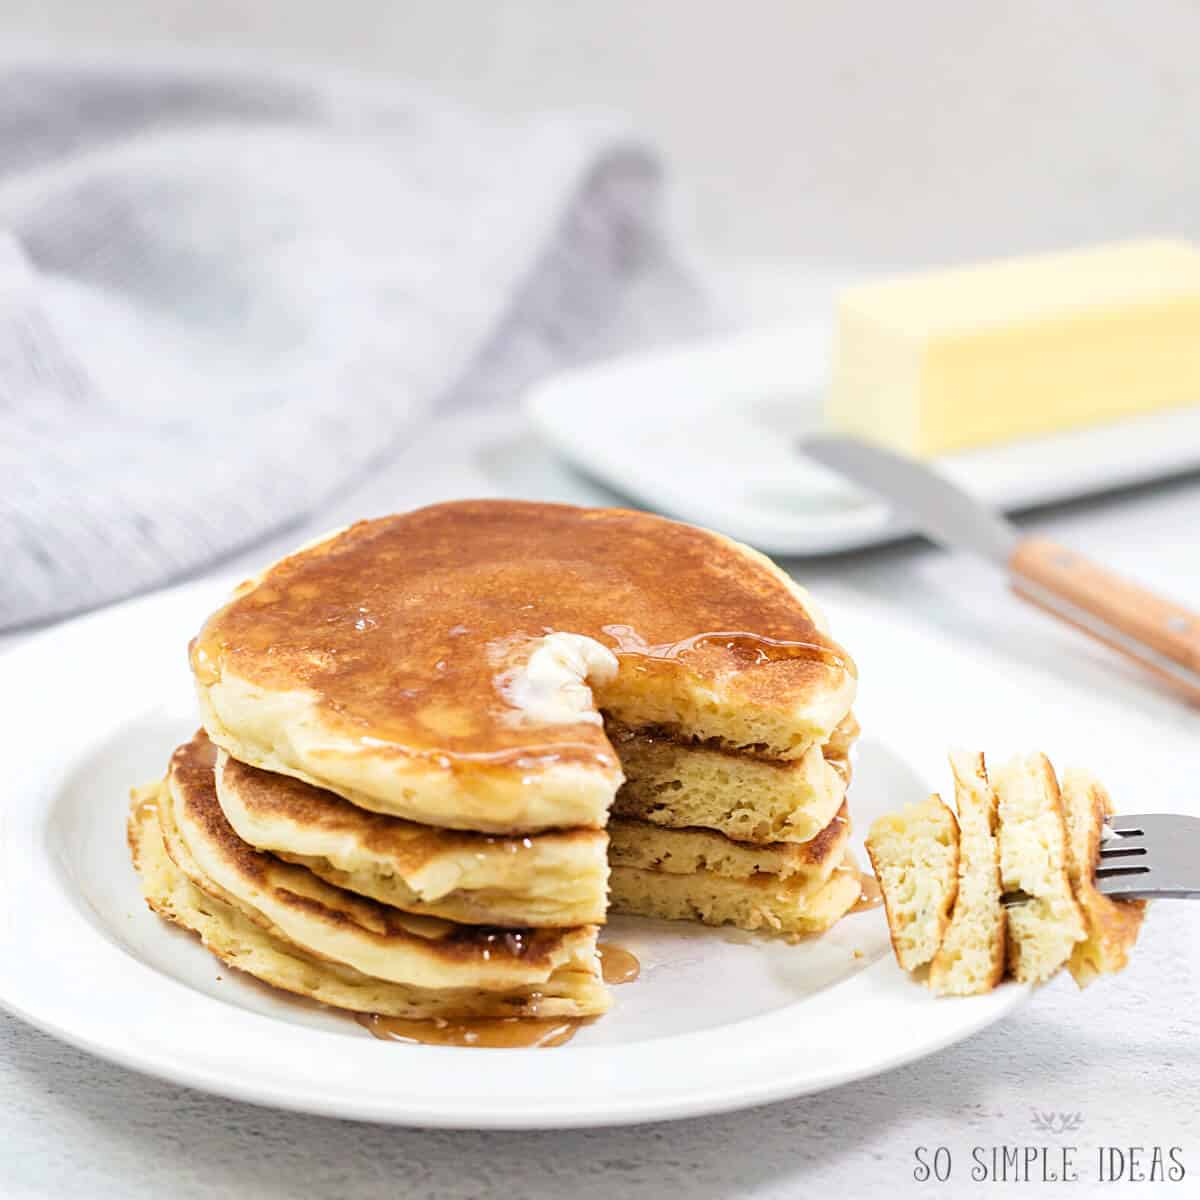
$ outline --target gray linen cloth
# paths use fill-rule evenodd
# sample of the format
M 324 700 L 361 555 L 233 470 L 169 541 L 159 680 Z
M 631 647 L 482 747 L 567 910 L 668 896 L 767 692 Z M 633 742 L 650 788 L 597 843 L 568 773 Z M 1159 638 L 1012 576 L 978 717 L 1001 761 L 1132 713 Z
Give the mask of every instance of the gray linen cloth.
M 660 230 L 660 178 L 654 156 L 612 122 L 567 115 L 503 122 L 463 113 L 400 86 L 187 60 L 165 64 L 92 59 L 0 63 L 0 629 L 42 621 L 167 582 L 267 536 L 382 464 L 413 423 L 440 406 L 509 398 L 546 370 L 630 344 L 687 331 L 703 320 L 701 303 Z

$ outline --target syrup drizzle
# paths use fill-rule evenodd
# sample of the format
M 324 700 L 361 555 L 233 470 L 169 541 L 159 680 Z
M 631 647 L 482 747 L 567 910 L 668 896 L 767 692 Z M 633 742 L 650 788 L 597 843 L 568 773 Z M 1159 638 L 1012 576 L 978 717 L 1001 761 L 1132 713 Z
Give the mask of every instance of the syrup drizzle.
M 371 1014 L 354 1014 L 355 1020 L 378 1040 L 408 1044 L 481 1048 L 542 1048 L 558 1046 L 570 1041 L 589 1018 L 481 1018 L 456 1021 L 441 1019 L 411 1019 Z M 612 986 L 635 981 L 640 973 L 640 963 L 631 951 L 613 944 L 601 944 L 597 949 L 604 980 Z
M 711 646 L 721 647 L 746 659 L 750 666 L 799 659 L 822 662 L 855 673 L 854 663 L 834 646 L 810 641 L 778 639 L 744 631 L 718 631 L 699 633 L 671 643 L 649 644 L 631 625 L 611 624 L 602 627 L 602 632 L 614 641 L 616 654 L 668 661 L 680 660 L 686 655 Z
M 635 981 L 639 977 L 641 968 L 640 962 L 632 952 L 618 945 L 610 943 L 601 943 L 597 948 L 604 982 L 615 986 Z
M 860 872 L 859 876 L 861 889 L 859 898 L 850 910 L 851 913 L 866 911 L 880 907 L 883 903 L 881 888 L 875 877 Z
M 460 1021 L 448 1021 L 443 1019 L 419 1020 L 368 1014 L 356 1014 L 355 1020 L 379 1040 L 409 1044 L 482 1048 L 537 1048 L 558 1046 L 570 1041 L 586 1020 L 578 1018 L 483 1018 Z

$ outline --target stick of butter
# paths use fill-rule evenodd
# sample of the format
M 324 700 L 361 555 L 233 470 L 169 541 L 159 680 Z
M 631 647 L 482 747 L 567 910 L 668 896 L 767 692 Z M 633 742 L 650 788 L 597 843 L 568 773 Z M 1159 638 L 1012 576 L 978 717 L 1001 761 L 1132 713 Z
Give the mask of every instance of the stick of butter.
M 1143 240 L 1090 249 L 948 270 L 854 287 L 841 294 L 836 352 L 827 413 L 829 426 L 920 457 L 1111 421 L 1174 406 L 1200 403 L 1200 250 L 1179 240 Z

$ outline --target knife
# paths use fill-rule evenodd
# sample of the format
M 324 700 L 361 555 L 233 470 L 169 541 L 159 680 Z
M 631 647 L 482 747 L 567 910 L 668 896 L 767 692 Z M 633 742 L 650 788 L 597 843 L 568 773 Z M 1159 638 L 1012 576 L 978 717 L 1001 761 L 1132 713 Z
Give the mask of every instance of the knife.
M 1200 615 L 1113 573 L 1049 539 L 1023 536 L 1013 524 L 926 464 L 853 437 L 820 434 L 801 438 L 798 448 L 814 460 L 883 499 L 910 518 L 928 537 L 952 549 L 964 549 L 986 557 L 1006 572 L 1017 595 L 1136 661 L 1194 704 L 1200 704 Z

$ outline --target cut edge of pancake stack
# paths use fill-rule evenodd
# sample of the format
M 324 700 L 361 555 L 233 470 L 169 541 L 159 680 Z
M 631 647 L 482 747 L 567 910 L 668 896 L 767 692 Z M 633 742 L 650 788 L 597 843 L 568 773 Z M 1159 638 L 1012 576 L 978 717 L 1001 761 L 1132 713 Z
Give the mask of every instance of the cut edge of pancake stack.
M 621 725 L 613 736 L 627 779 L 617 794 L 609 824 L 610 897 L 613 911 L 670 919 L 686 919 L 800 937 L 824 932 L 856 904 L 862 893 L 861 877 L 848 846 L 851 829 L 846 794 L 849 777 L 849 752 L 858 728 L 852 717 L 845 718 L 829 740 L 793 762 L 706 744 L 694 745 L 659 731 L 634 732 Z
M 539 637 L 493 638 L 486 644 L 486 685 L 503 698 L 503 729 L 486 731 L 503 749 L 472 752 L 470 720 L 437 690 L 459 662 L 437 648 L 402 690 L 379 691 L 377 661 L 353 658 L 365 638 L 344 640 L 345 621 L 361 632 L 406 619 L 402 607 L 387 613 L 375 579 L 354 577 L 392 552 L 386 541 L 359 548 L 385 522 L 367 522 L 308 546 L 246 584 L 209 622 L 191 650 L 204 729 L 175 752 L 161 782 L 135 791 L 128 839 L 150 908 L 196 933 L 219 959 L 278 987 L 342 1009 L 412 1019 L 589 1017 L 610 1007 L 595 946 L 608 910 L 801 936 L 825 931 L 859 901 L 862 881 L 848 847 L 849 754 L 855 738 L 853 665 L 828 637 L 807 596 L 767 559 L 718 536 L 641 514 L 503 502 L 465 502 L 407 514 L 520 518 L 595 527 L 604 519 L 661 540 L 696 541 L 740 587 L 791 605 L 808 632 L 793 640 L 743 632 L 702 632 L 666 645 L 641 641 L 633 626 L 615 623 L 577 634 L 569 612 Z M 410 753 L 380 735 L 418 704 L 433 747 Z M 335 688 L 351 685 L 367 705 L 383 693 L 393 712 L 350 711 Z M 447 636 L 474 628 L 472 597 L 465 587 Z M 417 575 L 412 611 L 429 609 Z M 349 557 L 332 564 L 344 541 Z M 483 686 L 466 675 L 460 689 Z
M 939 995 L 973 995 L 990 991 L 1006 977 L 1032 984 L 1045 982 L 1065 966 L 1081 988 L 1126 966 L 1144 918 L 1146 903 L 1134 900 L 1112 900 L 1093 886 L 1106 820 L 1115 811 L 1108 792 L 1088 771 L 1067 770 L 1060 781 L 1045 754 L 1017 757 L 990 775 L 982 753 L 954 752 L 951 756 L 957 814 L 937 794 L 877 819 L 865 841 L 882 893 L 894 952 L 900 967 L 920 977 Z M 1024 895 L 1006 907 L 1003 897 Z

